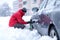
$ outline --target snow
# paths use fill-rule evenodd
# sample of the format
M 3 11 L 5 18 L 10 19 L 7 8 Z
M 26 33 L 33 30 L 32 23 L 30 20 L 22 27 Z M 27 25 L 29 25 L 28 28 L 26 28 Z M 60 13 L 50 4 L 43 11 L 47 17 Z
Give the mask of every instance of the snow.
M 11 8 L 13 8 L 13 1 L 16 1 L 14 0 L 0 0 L 0 5 L 2 5 L 4 3 L 8 3 Z
M 31 15 L 29 16 L 23 16 L 24 21 L 30 21 L 31 17 L 33 16 Z
M 52 38 L 48 36 L 43 36 L 38 40 L 56 40 L 56 37 Z
M 52 38 L 48 36 L 42 36 L 39 34 L 38 34 L 37 30 L 33 29 L 35 30 L 31 31 L 28 29 L 16 29 L 18 28 L 14 29 L 13 27 L 9 27 L 8 24 L 10 17 L 0 17 L 0 40 L 55 40 L 57 38 Z

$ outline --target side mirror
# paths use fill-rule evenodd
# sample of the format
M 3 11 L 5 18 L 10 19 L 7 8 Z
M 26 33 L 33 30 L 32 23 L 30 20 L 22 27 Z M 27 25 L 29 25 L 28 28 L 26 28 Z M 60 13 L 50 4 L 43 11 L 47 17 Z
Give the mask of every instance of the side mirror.
M 33 10 L 31 11 L 38 12 L 39 8 L 38 10 L 38 7 L 35 7 L 31 9 Z

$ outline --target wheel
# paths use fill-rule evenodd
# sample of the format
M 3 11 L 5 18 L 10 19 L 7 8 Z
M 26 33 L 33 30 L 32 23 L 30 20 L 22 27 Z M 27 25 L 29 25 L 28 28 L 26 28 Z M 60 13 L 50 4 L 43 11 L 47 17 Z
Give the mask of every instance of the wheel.
M 56 37 L 57 40 L 59 40 L 59 36 L 57 32 L 57 31 L 54 26 L 52 26 L 49 31 L 48 34 L 50 36 L 53 38 Z

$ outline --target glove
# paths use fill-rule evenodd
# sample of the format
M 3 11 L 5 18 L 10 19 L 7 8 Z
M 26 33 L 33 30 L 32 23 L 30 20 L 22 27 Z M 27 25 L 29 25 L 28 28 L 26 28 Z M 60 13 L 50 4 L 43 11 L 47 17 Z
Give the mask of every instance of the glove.
M 37 23 L 34 21 L 32 21 L 32 23 Z
M 35 21 L 29 21 L 26 23 L 35 23 Z

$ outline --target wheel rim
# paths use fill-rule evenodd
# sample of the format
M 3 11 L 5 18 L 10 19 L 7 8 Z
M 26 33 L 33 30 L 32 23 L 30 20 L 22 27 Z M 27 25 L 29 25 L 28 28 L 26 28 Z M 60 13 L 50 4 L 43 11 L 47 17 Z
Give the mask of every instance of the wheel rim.
M 54 29 L 52 29 L 50 33 L 50 35 L 53 39 L 55 37 L 57 40 L 57 35 Z

